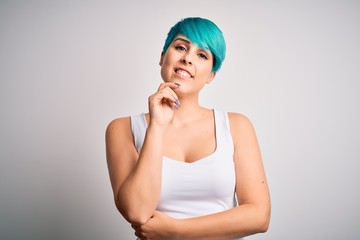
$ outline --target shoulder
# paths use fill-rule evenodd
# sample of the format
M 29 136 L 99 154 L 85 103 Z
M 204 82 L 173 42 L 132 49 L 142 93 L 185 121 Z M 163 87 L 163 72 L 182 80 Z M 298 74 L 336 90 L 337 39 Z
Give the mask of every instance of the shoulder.
M 109 137 L 123 135 L 129 132 L 131 132 L 131 126 L 130 128 L 131 122 L 130 118 L 128 115 L 127 117 L 123 117 L 117 118 L 111 121 L 108 125 L 106 129 L 106 137 Z
M 240 113 L 228 112 L 230 130 L 234 140 L 242 139 L 250 137 L 250 138 L 254 136 L 255 135 L 255 131 L 252 123 L 250 119 L 246 116 Z
M 252 124 L 249 118 L 246 116 L 240 113 L 228 112 L 227 115 L 228 113 L 229 122 L 231 127 L 252 127 Z
M 106 130 L 109 131 L 115 131 L 129 125 L 130 123 L 130 116 L 126 116 L 128 117 L 122 117 L 114 119 L 109 123 Z

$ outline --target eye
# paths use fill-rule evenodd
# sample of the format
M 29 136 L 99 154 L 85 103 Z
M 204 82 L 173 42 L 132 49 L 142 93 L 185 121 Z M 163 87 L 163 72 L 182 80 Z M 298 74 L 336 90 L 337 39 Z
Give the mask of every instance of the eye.
M 208 58 L 204 53 L 200 53 L 198 54 L 200 58 L 207 60 Z
M 186 48 L 184 46 L 180 45 L 176 46 L 175 45 L 175 49 L 181 51 L 186 51 Z

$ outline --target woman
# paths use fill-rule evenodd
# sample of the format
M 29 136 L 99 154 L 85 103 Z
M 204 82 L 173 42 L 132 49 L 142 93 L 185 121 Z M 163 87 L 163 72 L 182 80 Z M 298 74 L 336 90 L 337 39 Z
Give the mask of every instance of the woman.
M 169 32 L 160 58 L 161 74 L 163 81 L 155 93 L 148 98 L 149 113 L 112 120 L 106 131 L 106 146 L 108 167 L 116 205 L 121 214 L 134 228 L 136 236 L 140 239 L 234 239 L 266 231 L 269 225 L 270 213 L 270 201 L 268 187 L 259 148 L 254 130 L 250 121 L 243 115 L 236 113 L 229 113 L 205 108 L 199 105 L 199 94 L 205 84 L 211 83 L 225 58 L 225 43 L 221 30 L 211 21 L 201 18 L 187 18 L 178 22 Z

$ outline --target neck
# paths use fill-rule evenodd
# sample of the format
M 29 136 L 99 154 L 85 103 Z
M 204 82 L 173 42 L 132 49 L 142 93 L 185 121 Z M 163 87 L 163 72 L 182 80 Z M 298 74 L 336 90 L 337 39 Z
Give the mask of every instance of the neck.
M 210 111 L 209 110 L 199 105 L 198 101 L 192 100 L 188 98 L 181 98 L 179 99 L 181 106 L 177 109 L 175 109 L 174 114 L 172 121 L 173 126 L 174 125 L 183 125 L 188 124 L 194 121 L 199 119 L 199 117 L 203 116 L 206 111 Z

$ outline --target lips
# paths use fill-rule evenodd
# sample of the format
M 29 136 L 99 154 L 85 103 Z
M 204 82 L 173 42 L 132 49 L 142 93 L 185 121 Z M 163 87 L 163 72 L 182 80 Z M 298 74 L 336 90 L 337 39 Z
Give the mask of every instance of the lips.
M 190 78 L 194 77 L 186 70 L 181 68 L 176 68 L 175 71 L 175 73 L 181 76 L 182 77 L 186 78 Z

